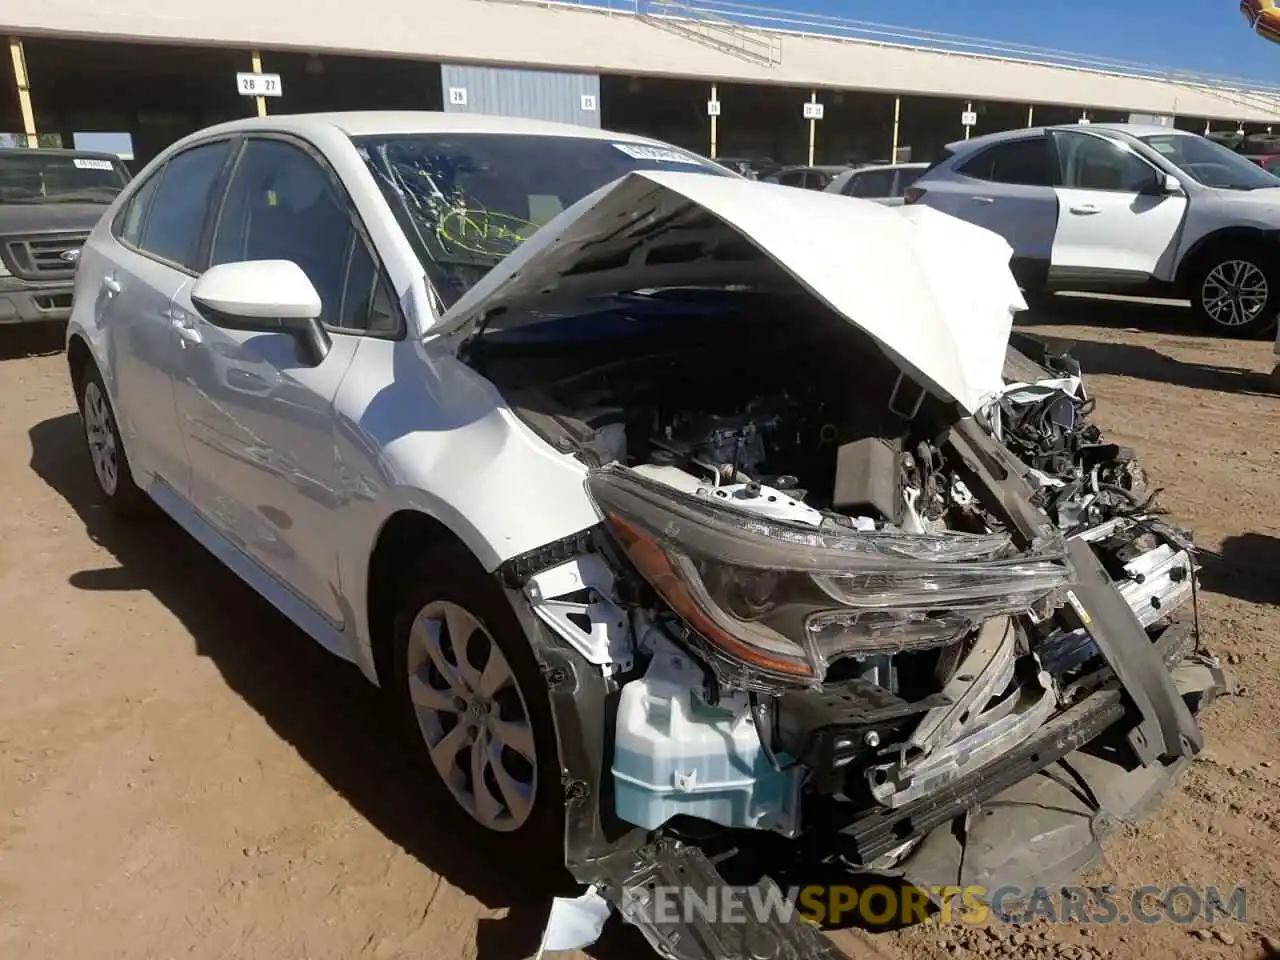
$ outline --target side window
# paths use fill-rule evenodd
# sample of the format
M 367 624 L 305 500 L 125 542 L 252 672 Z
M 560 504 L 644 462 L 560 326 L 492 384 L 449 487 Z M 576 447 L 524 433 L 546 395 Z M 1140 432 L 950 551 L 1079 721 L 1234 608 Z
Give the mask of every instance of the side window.
M 140 247 L 142 230 L 145 223 L 147 211 L 164 172 L 163 168 L 150 177 L 132 196 L 115 226 L 115 232 L 118 238 L 134 247 Z
M 1060 173 L 1060 185 L 1068 188 L 1137 193 L 1150 186 L 1154 179 L 1152 167 L 1119 145 L 1105 139 L 1091 135 L 1074 133 L 1055 133 L 1054 137 Z
M 209 205 L 210 195 L 229 151 L 229 142 L 223 141 L 192 148 L 171 158 L 157 177 L 158 184 L 143 223 L 139 247 L 147 253 L 193 270 L 198 268 L 199 243 Z
M 283 259 L 296 263 L 308 276 L 322 300 L 321 322 L 334 327 L 342 326 L 344 309 L 343 300 L 349 246 L 355 233 L 344 191 L 328 170 L 302 148 L 280 140 L 257 139 L 247 142 L 233 172 L 214 237 L 211 265 L 248 260 Z
M 779 175 L 778 182 L 784 185 L 795 187 L 800 187 L 804 185 L 805 171 L 790 171 Z
M 851 195 L 855 197 L 868 198 L 883 198 L 891 195 L 894 177 L 894 170 L 873 170 L 855 176 L 852 188 Z
M 357 233 L 353 232 L 350 253 L 347 266 L 340 318 L 337 326 L 342 329 L 388 335 L 396 334 L 400 327 L 400 315 L 385 276 L 380 274 L 365 242 Z
M 898 171 L 898 177 L 895 186 L 893 196 L 898 197 L 902 197 L 906 192 L 925 171 L 920 168 L 900 168 Z
M 1051 149 L 1047 136 L 1037 136 L 1029 138 L 1001 142 L 981 152 L 958 168 L 959 173 L 976 179 L 1010 184 L 1040 186 L 1052 186 L 1054 181 Z

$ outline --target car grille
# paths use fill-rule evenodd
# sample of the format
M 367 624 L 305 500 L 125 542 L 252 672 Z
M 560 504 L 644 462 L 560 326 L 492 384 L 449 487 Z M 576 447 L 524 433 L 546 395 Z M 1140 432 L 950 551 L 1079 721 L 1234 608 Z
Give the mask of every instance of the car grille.
M 68 279 L 74 275 L 79 251 L 88 236 L 84 233 L 23 238 L 12 238 L 4 241 L 3 251 L 6 264 L 13 274 L 21 278 L 34 281 Z

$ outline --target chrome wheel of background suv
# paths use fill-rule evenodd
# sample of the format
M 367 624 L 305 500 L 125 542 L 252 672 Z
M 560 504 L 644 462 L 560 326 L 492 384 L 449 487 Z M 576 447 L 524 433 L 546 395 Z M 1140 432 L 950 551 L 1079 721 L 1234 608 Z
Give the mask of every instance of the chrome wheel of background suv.
M 1265 307 L 1269 292 L 1267 280 L 1261 269 L 1248 261 L 1230 260 L 1219 264 L 1211 270 L 1202 285 L 1201 294 L 1206 310 L 1214 321 L 1224 326 L 1241 326 L 1254 320 Z
M 1280 307 L 1280 278 L 1257 250 L 1235 245 L 1226 249 L 1220 249 L 1204 258 L 1194 276 L 1191 291 L 1192 306 L 1202 325 L 1221 334 L 1244 337 L 1258 334 L 1272 326 Z

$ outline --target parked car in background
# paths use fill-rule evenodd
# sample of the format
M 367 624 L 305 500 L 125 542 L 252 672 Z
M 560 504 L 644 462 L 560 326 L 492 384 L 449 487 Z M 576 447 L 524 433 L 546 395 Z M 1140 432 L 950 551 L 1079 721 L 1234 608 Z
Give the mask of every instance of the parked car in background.
M 1280 173 L 1280 154 L 1275 153 L 1271 154 L 1242 154 L 1246 159 L 1273 174 Z
M 1014 271 L 1030 298 L 1061 290 L 1187 297 L 1205 328 L 1227 335 L 1252 335 L 1269 329 L 1280 310 L 1280 179 L 1230 149 L 1199 135 L 1158 126 L 1091 124 L 1009 131 L 950 144 L 942 157 L 906 193 L 907 204 L 925 204 L 1003 235 L 1014 249 Z
M 793 166 L 785 167 L 761 177 L 762 181 L 813 190 L 824 190 L 836 178 L 849 168 L 844 165 L 833 165 L 829 166 Z
M 1010 366 L 1009 335 L 1020 297 L 1001 238 L 928 208 L 895 208 L 748 181 L 677 147 L 593 128 L 444 113 L 359 113 L 247 119 L 193 133 L 151 161 L 91 232 L 78 271 L 66 353 L 92 472 L 105 503 L 122 516 L 154 503 L 303 630 L 386 691 L 426 777 L 423 828 L 448 832 L 485 863 L 552 853 L 605 912 L 617 906 L 664 958 L 711 960 L 758 956 L 835 960 L 841 953 L 800 915 L 700 917 L 648 908 L 652 886 L 680 884 L 706 895 L 736 873 L 768 904 L 789 870 L 852 885 L 874 876 L 928 890 L 976 876 L 990 889 L 1070 882 L 1110 829 L 1139 817 L 1203 745 L 1195 714 L 1224 683 L 1218 668 L 1190 658 L 1196 635 L 1170 618 L 1195 583 L 1194 560 L 1154 531 L 1127 481 L 1128 459 L 1098 449 L 1076 365 L 1044 349 Z M 712 862 L 732 844 L 747 864 Z
M 75 269 L 85 237 L 129 180 L 129 173 L 118 158 L 110 154 L 54 149 L 13 148 L 0 150 L 0 324 L 66 320 L 70 313 Z
M 894 206 L 904 204 L 904 193 L 930 165 L 923 162 L 905 162 L 896 164 L 865 165 L 846 170 L 836 177 L 825 187 L 827 191 L 874 201 L 885 205 Z
M 781 168 L 780 164 L 770 158 L 764 157 L 716 157 L 713 162 L 733 172 L 750 179 L 761 179 L 773 173 Z

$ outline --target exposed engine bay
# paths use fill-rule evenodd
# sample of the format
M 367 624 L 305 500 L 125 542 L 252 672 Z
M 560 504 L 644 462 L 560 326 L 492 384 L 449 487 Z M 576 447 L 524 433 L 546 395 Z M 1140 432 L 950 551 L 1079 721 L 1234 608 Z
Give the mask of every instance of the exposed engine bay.
M 1118 516 L 1149 512 L 1158 491 L 1149 491 L 1147 478 L 1132 450 L 1103 440 L 1101 429 L 1088 421 L 1096 402 L 1086 391 L 1080 366 L 1070 355 L 1066 345 L 1015 332 L 1007 355 L 1004 376 L 1007 386 L 987 414 L 992 431 L 1029 469 L 1028 480 L 1036 490 L 1035 499 L 1064 531 L 1073 532 Z
M 889 527 L 916 534 L 954 529 L 977 533 L 1001 529 L 1001 521 L 984 511 L 942 449 L 943 428 L 897 410 L 923 401 L 919 392 L 868 349 L 851 349 L 848 330 L 781 335 L 772 328 L 745 330 L 739 321 L 732 341 L 639 344 L 640 353 L 580 363 L 529 358 L 516 364 L 521 385 L 508 391 L 514 406 L 563 446 L 574 446 L 593 464 L 621 463 L 684 492 L 728 501 L 754 513 L 816 527 L 831 526 L 868 530 Z M 932 402 L 926 406 L 935 419 L 949 415 Z M 530 366 L 547 370 L 528 383 Z M 504 374 L 486 367 L 487 374 L 502 384 Z M 779 377 L 779 369 L 804 374 Z
M 544 564 L 521 583 L 538 617 L 600 670 L 618 700 L 608 717 L 613 819 L 692 850 L 715 828 L 818 844 L 827 863 L 853 870 L 917 871 L 928 880 L 953 884 L 961 870 L 930 833 L 1007 789 L 1040 789 L 1041 771 L 1111 730 L 1137 754 L 1140 769 L 1197 750 L 1200 737 L 1177 684 L 1216 690 L 1220 674 L 1180 676 L 1199 638 L 1174 616 L 1194 594 L 1196 569 L 1188 537 L 1152 516 L 1140 468 L 1092 427 L 1078 371 L 1048 370 L 1020 355 L 1033 379 L 1014 378 L 987 425 L 920 391 L 865 340 L 809 305 L 745 300 L 723 317 L 684 317 L 650 334 L 489 339 L 469 359 L 502 391 L 516 414 L 554 446 L 592 468 L 585 485 L 604 519 L 587 554 Z M 583 867 L 579 879 L 625 887 L 639 876 Z M 1025 855 L 993 843 L 989 867 L 994 876 Z M 1070 814 L 1071 831 L 1094 827 L 1088 810 Z M 662 936 L 652 921 L 637 922 L 657 947 Z M 795 317 L 783 330 L 773 317 L 782 310 Z

